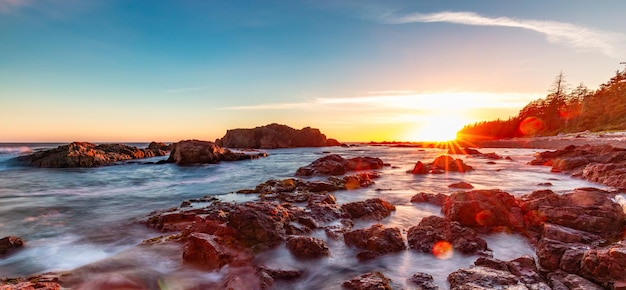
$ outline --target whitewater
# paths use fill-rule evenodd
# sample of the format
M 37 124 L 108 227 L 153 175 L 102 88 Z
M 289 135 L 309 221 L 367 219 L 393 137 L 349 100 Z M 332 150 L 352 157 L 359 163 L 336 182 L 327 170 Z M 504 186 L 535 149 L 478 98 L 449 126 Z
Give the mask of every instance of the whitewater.
M 160 289 L 180 289 L 192 281 L 218 280 L 225 271 L 207 272 L 187 267 L 182 261 L 180 245 L 140 246 L 143 240 L 164 234 L 147 227 L 144 222 L 151 212 L 179 206 L 183 200 L 212 196 L 229 201 L 252 201 L 256 196 L 233 193 L 239 189 L 253 188 L 265 180 L 291 178 L 298 168 L 328 154 L 338 154 L 346 158 L 361 156 L 377 157 L 390 165 L 378 170 L 381 176 L 372 187 L 333 192 L 339 204 L 379 197 L 395 205 L 397 210 L 381 222 L 385 227 L 399 227 L 404 233 L 426 216 L 441 215 L 439 207 L 427 204 L 412 204 L 410 198 L 418 192 L 449 194 L 460 190 L 447 185 L 462 181 L 472 184 L 475 189 L 500 189 L 518 197 L 543 188 L 563 193 L 582 187 L 608 188 L 603 186 L 550 171 L 550 167 L 527 165 L 535 153 L 546 150 L 500 148 L 480 149 L 484 153 L 493 152 L 513 160 L 494 160 L 462 155 L 455 155 L 476 170 L 464 173 L 453 172 L 436 175 L 414 175 L 405 173 L 418 161 L 429 162 L 448 150 L 435 148 L 400 148 L 362 144 L 352 147 L 303 148 L 266 150 L 269 156 L 261 159 L 184 167 L 173 164 L 154 164 L 168 157 L 156 157 L 96 168 L 52 169 L 13 166 L 7 161 L 17 156 L 55 147 L 61 144 L 0 144 L 0 236 L 18 236 L 24 239 L 26 247 L 0 260 L 0 277 L 26 276 L 39 273 L 72 271 L 97 272 L 97 265 L 107 265 L 122 274 L 130 268 L 145 273 L 148 279 L 156 279 Z M 381 271 L 397 285 L 407 287 L 406 279 L 418 271 L 431 274 L 440 288 L 447 289 L 446 277 L 449 273 L 472 264 L 477 257 L 455 253 L 449 259 L 437 259 L 432 255 L 409 250 L 363 262 L 356 259 L 357 250 L 344 246 L 342 241 L 330 240 L 322 230 L 311 234 L 327 242 L 331 257 L 312 261 L 301 261 L 295 258 L 281 245 L 257 257 L 255 262 L 282 269 L 305 269 L 304 277 L 286 284 L 276 283 L 275 288 L 306 289 L 336 288 L 343 281 L 368 271 Z M 522 237 L 515 234 L 498 233 L 483 236 L 496 259 L 509 260 L 525 255 L 535 256 L 534 249 Z M 370 227 L 375 221 L 357 221 L 353 229 Z M 149 144 L 135 143 L 129 145 L 144 148 Z M 118 268 L 110 266 L 114 260 Z

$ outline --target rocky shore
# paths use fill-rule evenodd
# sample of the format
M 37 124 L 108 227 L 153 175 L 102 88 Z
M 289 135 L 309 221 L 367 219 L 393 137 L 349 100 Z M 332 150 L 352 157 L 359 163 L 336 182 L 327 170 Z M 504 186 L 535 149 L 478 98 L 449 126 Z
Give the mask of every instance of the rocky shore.
M 418 193 L 410 199 L 414 203 L 430 203 L 441 207 L 441 215 L 425 217 L 409 228 L 387 227 L 381 223 L 396 211 L 393 201 L 375 197 L 338 204 L 335 192 L 372 186 L 385 164 L 381 159 L 365 156 L 347 159 L 337 155 L 328 155 L 298 169 L 293 178 L 266 181 L 250 189 L 241 189 L 237 194 L 257 197 L 247 202 L 228 202 L 212 196 L 184 201 L 179 207 L 154 212 L 144 220 L 146 224 L 164 235 L 145 241 L 144 245 L 180 244 L 183 263 L 207 272 L 218 271 L 226 274 L 218 280 L 192 285 L 187 289 L 271 289 L 277 285 L 286 285 L 307 275 L 307 269 L 282 268 L 258 263 L 257 256 L 283 245 L 294 259 L 305 260 L 325 259 L 334 254 L 325 241 L 312 233 L 322 231 L 328 240 L 336 241 L 353 250 L 356 259 L 367 261 L 404 251 L 416 251 L 444 259 L 454 251 L 476 258 L 473 266 L 461 268 L 449 274 L 447 280 L 451 289 L 626 289 L 626 210 L 616 202 L 618 193 L 592 188 L 580 188 L 564 193 L 543 189 L 518 197 L 498 189 L 463 190 L 448 194 Z M 582 178 L 619 188 L 624 179 L 622 167 L 626 160 L 626 150 L 609 146 L 571 146 L 558 150 L 539 153 L 531 164 L 552 167 L 552 171 L 569 173 Z M 484 236 L 502 232 L 521 234 L 535 248 L 535 256 L 523 256 L 507 261 L 495 259 Z M 186 160 L 209 162 L 236 159 L 211 142 L 191 141 L 174 146 L 169 162 L 188 164 Z M 3 280 L 2 289 L 58 289 L 85 284 L 69 275 L 45 275 L 40 282 L 38 278 Z M 417 161 L 411 174 L 463 174 L 474 168 L 445 154 L 429 162 Z M 381 269 L 356 276 L 335 287 L 349 289 L 396 289 L 396 285 Z M 405 278 L 417 289 L 438 289 L 449 285 L 436 285 L 429 274 L 417 272 Z M 467 149 L 466 153 L 490 159 L 500 159 L 493 155 Z M 111 288 L 125 286 L 128 280 L 108 281 Z M 138 281 L 132 281 L 141 289 L 150 287 Z M 355 228 L 356 223 L 370 226 Z

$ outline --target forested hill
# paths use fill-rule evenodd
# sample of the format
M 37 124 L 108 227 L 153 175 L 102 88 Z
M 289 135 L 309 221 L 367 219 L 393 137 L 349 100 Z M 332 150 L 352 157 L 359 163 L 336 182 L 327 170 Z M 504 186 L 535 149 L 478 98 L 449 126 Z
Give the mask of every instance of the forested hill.
M 562 72 L 557 76 L 546 97 L 531 102 L 522 109 L 517 116 L 504 120 L 486 121 L 464 126 L 456 135 L 461 139 L 472 140 L 499 139 L 517 137 L 548 136 L 563 133 L 569 133 L 585 131 L 626 130 L 626 70 L 617 71 L 615 76 L 594 91 L 581 84 L 572 89 L 566 82 Z

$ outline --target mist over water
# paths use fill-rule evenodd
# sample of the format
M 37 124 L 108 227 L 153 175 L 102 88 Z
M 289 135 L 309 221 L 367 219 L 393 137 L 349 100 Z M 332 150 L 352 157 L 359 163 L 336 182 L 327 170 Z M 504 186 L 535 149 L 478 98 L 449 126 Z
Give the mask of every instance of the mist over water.
M 534 190 L 548 188 L 556 192 L 564 192 L 581 187 L 605 187 L 551 172 L 550 168 L 526 165 L 539 150 L 521 149 L 481 149 L 482 153 L 495 152 L 503 157 L 510 156 L 514 161 L 496 160 L 496 164 L 488 164 L 488 159 L 455 155 L 476 169 L 470 172 L 433 175 L 413 175 L 405 173 L 418 161 L 429 162 L 446 151 L 442 149 L 396 148 L 375 146 L 285 149 L 267 150 L 269 157 L 261 159 L 196 166 L 182 167 L 171 164 L 158 165 L 145 163 L 167 158 L 159 157 L 108 167 L 72 169 L 42 169 L 10 166 L 7 162 L 10 158 L 47 147 L 41 144 L 0 145 L 0 237 L 11 235 L 23 237 L 26 247 L 0 261 L 0 277 L 20 276 L 51 271 L 67 271 L 106 259 L 118 259 L 155 277 L 163 285 L 179 285 L 196 280 L 217 281 L 224 271 L 206 273 L 182 266 L 181 249 L 171 245 L 153 249 L 136 246 L 143 240 L 163 234 L 146 227 L 141 221 L 152 211 L 176 207 L 184 200 L 212 195 L 231 201 L 248 200 L 256 196 L 230 193 L 240 189 L 251 188 L 267 180 L 293 177 L 296 169 L 329 153 L 337 153 L 344 157 L 367 156 L 378 157 L 391 165 L 380 170 L 381 176 L 371 188 L 334 192 L 338 204 L 378 197 L 393 203 L 398 209 L 389 217 L 379 222 L 386 227 L 400 227 L 405 237 L 407 230 L 428 215 L 441 215 L 439 207 L 426 204 L 411 204 L 410 197 L 419 192 L 451 194 L 459 189 L 449 189 L 448 184 L 461 181 L 469 182 L 477 189 L 501 189 L 517 196 L 528 194 Z M 438 259 L 431 255 L 409 250 L 363 262 L 356 260 L 357 251 L 327 237 L 322 230 L 313 235 L 326 241 L 331 251 L 330 258 L 303 261 L 295 258 L 282 245 L 256 257 L 258 263 L 282 269 L 304 269 L 304 276 L 294 282 L 277 282 L 276 288 L 315 289 L 338 287 L 345 280 L 368 271 L 382 271 L 397 286 L 407 287 L 406 279 L 416 272 L 424 272 L 433 275 L 437 284 L 444 289 L 448 287 L 446 277 L 452 271 L 472 264 L 477 257 L 454 253 L 450 259 Z M 519 235 L 495 234 L 484 236 L 497 259 L 510 260 L 525 254 L 534 256 L 534 251 Z M 372 226 L 373 221 L 355 221 L 355 229 Z M 553 186 L 537 185 L 548 182 Z

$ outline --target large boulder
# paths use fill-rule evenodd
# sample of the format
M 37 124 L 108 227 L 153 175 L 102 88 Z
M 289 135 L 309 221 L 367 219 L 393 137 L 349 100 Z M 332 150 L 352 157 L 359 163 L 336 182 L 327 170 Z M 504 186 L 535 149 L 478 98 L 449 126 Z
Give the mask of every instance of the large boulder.
M 346 245 L 354 246 L 362 250 L 358 255 L 359 258 L 364 259 L 374 258 L 374 257 L 389 253 L 401 251 L 406 249 L 402 235 L 399 228 L 386 228 L 380 224 L 376 224 L 367 229 L 358 229 L 344 233 L 344 240 Z
M 249 129 L 237 129 L 227 130 L 227 133 L 220 139 L 216 140 L 216 143 L 223 147 L 232 148 L 254 148 L 267 149 L 284 148 L 307 147 L 323 147 L 331 145 L 335 145 L 339 142 L 328 141 L 325 135 L 320 132 L 320 130 L 308 127 L 298 130 L 285 125 L 273 123 L 268 125 Z
M 522 211 L 515 197 L 508 193 L 500 190 L 472 190 L 474 191 L 457 192 L 450 195 L 446 200 L 442 208 L 444 215 L 451 220 L 458 221 L 461 225 L 482 230 L 501 230 L 503 227 L 511 229 L 520 229 L 524 228 L 524 221 Z
M 410 248 L 421 252 L 432 253 L 438 257 L 445 257 L 452 254 L 453 249 L 465 254 L 486 254 L 488 250 L 486 241 L 479 236 L 475 231 L 470 228 L 464 227 L 457 222 L 448 220 L 448 219 L 436 216 L 430 216 L 422 219 L 418 225 L 410 228 L 407 234 L 407 240 Z
M 280 205 L 268 202 L 248 202 L 235 206 L 229 215 L 228 225 L 236 230 L 239 234 L 239 240 L 244 244 L 248 246 L 254 246 L 259 244 L 271 247 L 286 239 L 288 226 L 293 217 L 287 209 Z
M 219 163 L 221 161 L 235 161 L 240 160 L 253 159 L 266 156 L 265 153 L 250 154 L 242 153 L 235 153 L 230 150 L 222 148 L 214 143 L 209 141 L 191 140 L 185 140 L 174 144 L 167 162 L 171 163 L 175 163 L 179 165 L 200 164 L 206 163 L 211 164 Z
M 96 167 L 110 165 L 116 162 L 165 155 L 165 151 L 145 149 L 141 149 L 123 144 L 104 144 L 98 145 L 86 142 L 74 142 L 67 145 L 63 145 L 53 149 L 36 152 L 32 154 L 24 156 L 16 157 L 12 161 L 18 164 L 28 166 L 50 168 Z
M 350 171 L 369 170 L 382 168 L 384 164 L 382 160 L 378 158 L 368 157 L 357 157 L 346 159 L 336 154 L 325 156 L 314 161 L 309 165 L 299 168 L 294 175 L 299 176 L 326 175 L 342 175 Z

